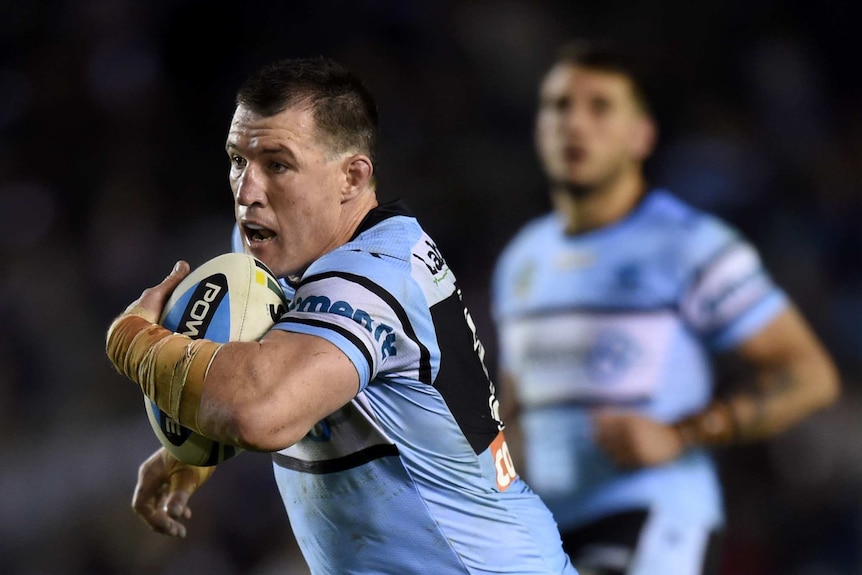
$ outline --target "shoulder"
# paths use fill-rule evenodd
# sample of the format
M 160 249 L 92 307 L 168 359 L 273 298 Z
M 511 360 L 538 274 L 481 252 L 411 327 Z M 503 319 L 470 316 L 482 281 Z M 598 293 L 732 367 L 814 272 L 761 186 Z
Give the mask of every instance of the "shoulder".
M 531 252 L 554 236 L 559 236 L 562 227 L 553 211 L 531 219 L 521 225 L 504 245 L 497 258 L 497 268 L 504 267 L 510 261 L 516 259 L 521 255 Z
M 376 270 L 409 269 L 412 247 L 423 235 L 423 231 L 414 217 L 407 215 L 392 215 L 359 232 L 346 243 L 325 254 L 313 262 L 305 272 L 304 278 L 322 274 L 330 274 L 339 272 L 368 274 Z
M 647 218 L 648 224 L 662 230 L 668 241 L 672 242 L 689 265 L 695 265 L 734 244 L 747 242 L 738 230 L 731 224 L 719 216 L 692 205 L 666 190 L 660 189 L 652 192 L 649 202 Z
M 434 242 L 411 214 L 394 214 L 363 228 L 348 242 L 316 260 L 306 271 L 301 280 L 301 286 L 315 285 L 316 290 L 325 289 L 331 297 L 360 292 L 382 300 L 392 307 L 420 313 L 427 308 L 426 303 L 436 301 L 451 292 L 454 277 Z

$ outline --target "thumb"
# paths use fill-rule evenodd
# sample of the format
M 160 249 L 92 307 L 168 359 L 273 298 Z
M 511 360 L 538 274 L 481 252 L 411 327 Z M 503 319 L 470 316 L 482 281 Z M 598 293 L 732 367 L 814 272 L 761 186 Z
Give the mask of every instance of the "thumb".
M 184 260 L 177 261 L 172 270 L 165 278 L 162 282 L 162 285 L 166 285 L 171 290 L 177 286 L 190 272 L 190 265 Z
M 157 322 L 163 307 L 169 296 L 179 284 L 190 272 L 190 266 L 185 260 L 179 260 L 174 266 L 171 272 L 158 284 L 144 290 L 138 299 L 127 307 L 124 313 L 133 313 L 140 315 L 153 323 Z
M 153 290 L 159 292 L 165 299 L 169 295 L 190 272 L 190 265 L 184 260 L 178 260 L 169 274 L 163 279 L 161 283 L 154 287 Z

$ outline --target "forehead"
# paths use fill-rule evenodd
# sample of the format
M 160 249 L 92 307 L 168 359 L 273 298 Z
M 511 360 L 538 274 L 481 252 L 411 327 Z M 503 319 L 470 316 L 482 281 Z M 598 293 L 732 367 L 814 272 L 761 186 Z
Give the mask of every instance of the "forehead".
M 627 76 L 621 73 L 604 70 L 588 68 L 578 65 L 566 63 L 558 63 L 548 71 L 541 85 L 540 94 L 541 100 L 580 96 L 602 96 L 608 98 L 629 98 L 634 102 L 634 91 L 631 82 Z
M 232 147 L 252 148 L 276 144 L 289 147 L 293 145 L 310 146 L 317 146 L 317 132 L 312 110 L 306 106 L 292 106 L 274 115 L 268 116 L 259 114 L 242 105 L 236 107 L 227 138 L 227 146 Z

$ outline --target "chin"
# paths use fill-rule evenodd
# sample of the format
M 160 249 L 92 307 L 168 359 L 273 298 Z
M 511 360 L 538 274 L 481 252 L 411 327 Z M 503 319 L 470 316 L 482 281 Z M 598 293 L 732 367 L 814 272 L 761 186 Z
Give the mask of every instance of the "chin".
M 555 181 L 554 186 L 555 189 L 572 197 L 578 199 L 587 197 L 593 194 L 597 187 L 593 182 L 586 182 L 579 179 L 566 178 Z
M 276 265 L 278 261 L 278 258 L 274 257 L 268 243 L 266 244 L 245 245 L 245 252 L 254 257 L 263 263 L 276 275 L 280 277 L 279 270 L 280 266 Z

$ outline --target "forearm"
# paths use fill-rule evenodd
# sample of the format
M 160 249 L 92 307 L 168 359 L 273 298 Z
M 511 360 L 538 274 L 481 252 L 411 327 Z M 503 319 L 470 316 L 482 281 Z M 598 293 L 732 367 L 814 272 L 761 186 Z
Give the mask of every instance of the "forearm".
M 758 369 L 756 382 L 750 389 L 714 401 L 705 409 L 673 424 L 685 447 L 699 446 L 716 447 L 762 440 L 783 432 L 803 420 L 814 412 L 827 406 L 836 399 L 838 392 L 838 377 L 831 363 L 820 358 L 813 357 L 800 359 L 777 366 Z
M 738 427 L 739 439 L 743 441 L 757 441 L 776 435 L 792 427 L 812 414 L 834 402 L 839 394 L 838 376 L 831 362 L 812 357 L 799 359 L 771 369 L 761 369 L 757 375 L 756 385 L 750 391 L 738 393 L 729 399 Z
M 144 393 L 180 424 L 215 440 L 258 451 L 276 451 L 293 444 L 305 435 L 313 425 L 348 402 L 358 391 L 358 374 L 351 360 L 333 344 L 322 338 L 274 330 L 260 341 L 217 343 L 202 339 L 195 340 L 176 334 L 141 317 L 127 314 L 115 321 L 108 333 L 106 348 L 108 356 L 120 372 L 139 384 Z
M 272 405 L 270 395 L 261 383 L 266 380 L 257 358 L 258 342 L 222 344 L 203 339 L 194 340 L 170 331 L 133 312 L 120 316 L 111 326 L 107 334 L 106 353 L 120 373 L 139 384 L 144 394 L 173 419 L 189 429 L 215 439 L 250 449 L 258 448 L 274 435 L 267 431 L 273 427 L 264 423 L 273 416 L 265 408 Z M 216 357 L 226 348 L 225 359 L 219 362 L 211 376 L 210 371 Z
M 206 375 L 213 358 L 222 345 L 208 340 L 193 340 L 185 336 L 173 333 L 135 313 L 127 313 L 116 319 L 109 328 L 106 340 L 106 353 L 119 372 L 140 385 L 143 393 L 172 418 L 192 430 L 199 431 L 198 409 Z

